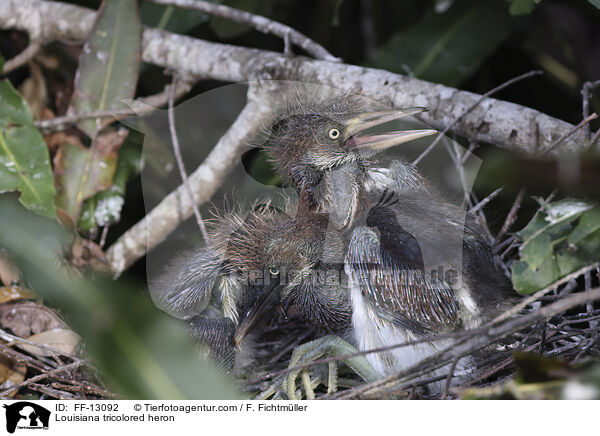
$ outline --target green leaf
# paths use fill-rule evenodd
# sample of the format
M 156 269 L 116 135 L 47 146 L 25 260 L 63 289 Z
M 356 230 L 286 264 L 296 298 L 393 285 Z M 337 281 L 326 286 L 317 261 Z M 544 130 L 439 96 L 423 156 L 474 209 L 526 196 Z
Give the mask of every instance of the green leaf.
M 33 116 L 26 102 L 15 89 L 8 80 L 0 81 L 0 128 L 4 128 L 8 125 L 14 124 L 23 125 L 31 125 L 33 122 Z
M 510 6 L 509 10 L 511 15 L 516 15 L 514 16 L 523 15 L 527 15 L 531 13 L 535 8 L 535 6 L 542 0 L 510 0 Z
M 0 133 L 0 192 L 17 190 L 21 192 L 20 201 L 25 207 L 40 215 L 52 218 L 56 216 L 54 202 L 55 190 L 47 146 L 36 128 L 32 126 L 22 126 L 5 129 Z
M 455 4 L 446 12 L 442 14 L 431 12 L 415 25 L 396 34 L 367 61 L 368 66 L 404 73 L 406 65 L 418 78 L 449 85 L 455 86 L 473 74 L 479 66 L 509 35 L 512 21 L 506 9 L 487 2 L 468 1 Z
M 536 269 L 543 263 L 546 258 L 552 254 L 553 250 L 553 245 L 550 237 L 547 233 L 542 233 L 530 241 L 521 251 L 521 255 L 524 261 L 528 263 L 531 268 Z
M 547 286 L 559 279 L 583 267 L 591 264 L 600 258 L 600 208 L 584 202 L 572 199 L 565 199 L 553 203 L 547 204 L 541 201 L 543 209 L 524 229 L 516 234 L 523 242 L 520 249 L 521 260 L 513 263 L 512 268 L 512 278 L 515 289 L 522 294 L 530 294 Z
M 55 222 L 40 219 L 16 207 L 11 199 L 0 199 L 0 246 L 5 247 L 16 262 L 33 290 L 47 301 L 60 308 L 76 332 L 81 335 L 90 358 L 111 390 L 129 399 L 238 399 L 240 395 L 230 381 L 219 373 L 209 362 L 199 356 L 196 346 L 185 331 L 183 323 L 170 317 L 156 308 L 146 293 L 124 280 L 115 281 L 102 276 L 92 280 L 70 273 L 67 269 L 59 268 L 58 258 L 72 236 Z
M 139 71 L 141 43 L 141 22 L 135 0 L 105 0 L 99 10 L 96 21 L 79 59 L 79 68 L 76 76 L 74 93 L 70 103 L 69 113 L 81 113 L 94 111 L 124 108 L 121 100 L 134 97 Z M 91 137 L 94 137 L 101 126 L 97 126 L 97 119 L 82 121 L 78 126 Z
M 511 275 L 514 287 L 516 291 L 523 295 L 529 295 L 545 287 L 560 278 L 560 273 L 555 260 L 551 257 L 546 257 L 542 263 L 536 268 L 531 268 L 527 262 L 520 261 L 516 261 L 512 264 L 511 271 Z
M 516 234 L 523 242 L 522 250 L 532 240 L 538 235 L 545 232 L 552 236 L 555 236 L 564 233 L 565 229 L 570 229 L 570 223 L 575 220 L 582 214 L 593 207 L 592 205 L 584 202 L 572 199 L 566 199 L 548 204 L 542 204 L 543 212 L 538 214 L 534 220 L 529 223 L 526 227 Z M 538 201 L 543 202 L 539 198 Z
M 589 2 L 590 3 L 597 8 L 600 9 L 600 0 L 588 0 Z
M 579 243 L 582 239 L 594 232 L 600 231 L 600 207 L 597 206 L 583 213 L 580 218 L 577 227 L 569 234 L 568 239 L 569 244 L 575 244 Z

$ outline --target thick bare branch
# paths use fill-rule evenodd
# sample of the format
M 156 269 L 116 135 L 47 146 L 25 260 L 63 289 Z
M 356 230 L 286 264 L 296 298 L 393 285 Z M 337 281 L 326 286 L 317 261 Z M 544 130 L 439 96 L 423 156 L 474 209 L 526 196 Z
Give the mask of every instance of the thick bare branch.
M 286 25 L 252 13 L 227 6 L 198 0 L 147 0 L 154 3 L 164 5 L 172 5 L 178 7 L 200 11 L 208 14 L 223 17 L 227 19 L 248 25 L 264 33 L 269 33 L 277 36 L 283 39 L 286 45 L 288 41 L 302 48 L 308 53 L 316 58 L 330 61 L 339 62 L 340 59 L 330 54 L 325 48 L 296 30 Z
M 427 106 L 431 111 L 422 115 L 422 119 L 441 131 L 479 101 L 480 95 L 380 70 L 332 62 L 285 56 L 277 53 L 209 42 L 146 27 L 143 34 L 143 48 L 142 59 L 146 62 L 176 70 L 181 73 L 231 82 L 239 82 L 263 78 L 305 81 L 350 90 L 361 88 L 365 95 L 396 107 Z M 526 107 L 489 97 L 457 122 L 452 131 L 478 142 L 488 142 L 507 149 L 533 153 L 548 148 L 572 129 L 573 125 Z M 3 0 L 0 4 L 0 28 L 15 28 L 27 31 L 31 36 L 46 39 L 60 39 L 83 40 L 91 28 L 95 11 L 77 6 L 37 0 Z M 548 154 L 556 155 L 563 151 L 580 151 L 585 144 L 578 135 L 570 135 Z
M 228 131 L 224 134 L 204 161 L 189 177 L 189 186 L 196 204 L 200 205 L 209 200 L 219 187 L 226 176 L 238 162 L 238 157 L 247 143 L 262 129 L 266 118 L 269 114 L 270 108 L 260 102 L 254 94 L 252 86 L 248 94 L 248 102 Z M 115 275 L 119 275 L 128 267 L 150 250 L 161 242 L 182 222 L 192 215 L 193 209 L 187 189 L 185 185 L 181 185 L 168 195 L 151 211 L 141 220 L 120 237 L 107 251 L 107 258 Z M 152 231 L 148 232 L 149 227 Z

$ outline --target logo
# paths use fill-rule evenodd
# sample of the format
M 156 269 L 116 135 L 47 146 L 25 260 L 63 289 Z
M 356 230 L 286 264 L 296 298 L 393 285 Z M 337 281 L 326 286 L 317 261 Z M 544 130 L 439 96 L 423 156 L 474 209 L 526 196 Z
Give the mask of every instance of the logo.
M 48 429 L 51 412 L 45 408 L 37 404 L 25 401 L 21 401 L 8 405 L 4 405 L 6 417 L 6 428 L 9 433 L 14 433 L 16 428 L 23 429 Z

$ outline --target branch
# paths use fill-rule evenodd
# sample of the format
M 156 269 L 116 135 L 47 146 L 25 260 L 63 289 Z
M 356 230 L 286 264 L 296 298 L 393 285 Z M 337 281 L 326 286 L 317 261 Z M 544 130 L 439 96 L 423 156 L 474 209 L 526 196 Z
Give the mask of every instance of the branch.
M 174 74 L 169 90 L 168 109 L 167 109 L 169 129 L 174 153 L 182 181 L 187 191 L 197 223 L 199 227 L 204 240 L 204 241 L 208 241 L 207 230 L 197 205 L 194 199 L 193 193 L 189 185 L 188 176 L 186 172 L 185 167 L 181 153 L 176 128 L 174 111 L 175 89 L 178 83 L 178 76 Z
M 288 41 L 302 48 L 308 53 L 317 59 L 339 62 L 341 59 L 335 57 L 328 52 L 325 48 L 296 30 L 286 25 L 252 13 L 227 6 L 198 0 L 147 0 L 151 2 L 162 5 L 169 5 L 187 9 L 197 10 L 208 14 L 223 17 L 229 20 L 249 25 L 259 31 L 275 35 L 283 39 L 286 45 Z
M 453 344 L 430 357 L 424 359 L 404 370 L 381 379 L 344 392 L 337 396 L 338 399 L 349 399 L 366 392 L 373 388 L 392 382 L 396 382 L 408 375 L 419 375 L 419 369 L 424 368 L 422 372 L 428 372 L 445 365 L 452 360 L 472 353 L 477 350 L 489 345 L 506 336 L 542 320 L 546 319 L 582 304 L 600 299 L 600 287 L 591 290 L 574 294 L 553 303 L 536 311 L 514 319 L 508 320 L 497 326 L 493 326 L 486 329 L 474 329 L 478 334 Z M 434 362 L 438 362 L 432 365 L 427 365 Z
M 321 84 L 345 90 L 361 89 L 364 95 L 399 108 L 413 106 L 428 106 L 430 111 L 421 115 L 422 120 L 441 131 L 481 99 L 480 95 L 381 70 L 299 57 L 289 57 L 272 52 L 209 42 L 156 29 L 144 28 L 142 60 L 165 68 L 174 69 L 183 74 L 229 82 L 240 82 L 259 79 L 294 80 Z M 572 129 L 573 125 L 529 108 L 488 97 L 473 110 L 461 118 L 450 131 L 478 142 L 492 143 L 510 150 L 533 153 L 548 148 Z M 92 27 L 95 11 L 89 9 L 62 3 L 37 0 L 3 0 L 0 4 L 0 28 L 17 28 L 44 39 L 67 39 L 83 41 Z M 567 138 L 548 154 L 556 155 L 566 151 L 577 152 L 583 148 L 583 143 L 572 136 Z
M 170 88 L 168 85 L 164 90 L 157 94 L 146 97 L 139 98 L 128 103 L 131 108 L 102 110 L 83 113 L 66 115 L 45 120 L 34 121 L 34 125 L 45 133 L 55 131 L 62 130 L 71 125 L 76 124 L 81 120 L 95 118 L 113 118 L 120 119 L 131 116 L 139 116 L 148 114 L 168 103 Z M 174 98 L 176 99 L 187 93 L 191 88 L 191 83 L 184 81 L 179 81 L 176 86 Z
M 263 128 L 264 122 L 270 111 L 270 106 L 262 104 L 254 93 L 255 89 L 252 85 L 249 90 L 247 104 L 229 129 L 220 139 L 211 152 L 200 166 L 189 176 L 189 187 L 198 206 L 209 200 L 219 187 L 226 176 L 238 162 L 237 158 L 247 143 Z M 107 258 L 115 275 L 119 275 L 148 251 L 160 243 L 182 222 L 192 215 L 193 209 L 187 189 L 185 185 L 181 185 L 168 195 L 151 211 L 142 219 L 121 236 L 107 251 Z M 148 232 L 149 227 L 152 231 Z
M 24 65 L 28 62 L 37 54 L 41 47 L 41 44 L 36 40 L 32 40 L 29 44 L 24 50 L 14 57 L 10 59 L 5 62 L 2 69 L 2 73 L 5 74 L 10 72 Z

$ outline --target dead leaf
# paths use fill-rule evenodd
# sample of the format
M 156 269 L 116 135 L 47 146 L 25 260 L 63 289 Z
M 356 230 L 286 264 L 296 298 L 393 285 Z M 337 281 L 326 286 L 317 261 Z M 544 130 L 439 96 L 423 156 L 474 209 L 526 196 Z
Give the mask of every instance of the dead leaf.
M 109 188 L 112 184 L 117 162 L 117 151 L 129 133 L 125 128 L 114 131 L 99 134 L 90 148 L 86 148 L 77 143 L 65 143 L 59 147 L 54 159 L 54 166 L 55 180 L 57 189 L 56 206 L 65 210 L 75 223 L 78 221 L 83 201 L 97 193 Z
M 15 335 L 24 338 L 49 330 L 69 327 L 52 310 L 38 303 L 32 302 L 23 302 L 19 303 L 8 303 L 0 306 L 0 328 L 11 331 Z
M 14 386 L 24 381 L 27 369 L 25 364 L 12 361 L 7 356 L 0 355 L 0 390 L 4 390 Z M 17 394 L 18 390 L 15 390 L 7 395 L 12 398 Z
M 14 301 L 23 300 L 36 300 L 37 296 L 29 290 L 25 288 L 17 286 L 5 286 L 0 288 L 0 304 Z
M 54 349 L 64 354 L 72 355 L 75 354 L 81 340 L 80 336 L 71 330 L 67 329 L 55 329 L 42 332 L 31 336 L 27 338 L 28 341 L 33 343 L 45 345 Z M 20 343 L 19 347 L 27 352 L 37 356 L 48 357 L 53 355 L 52 351 L 45 348 L 35 346 L 30 344 Z

